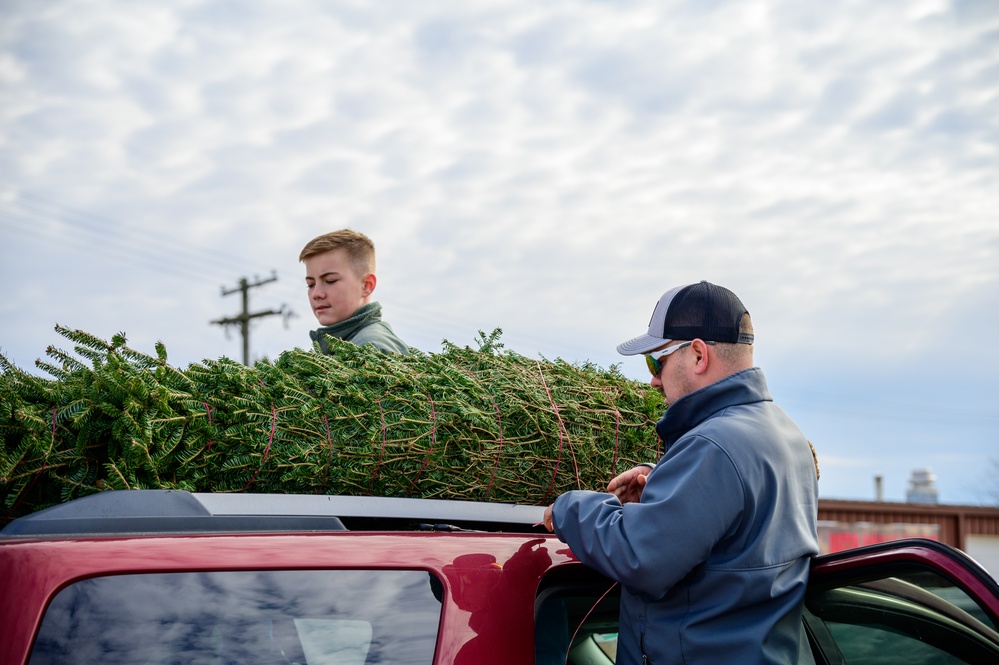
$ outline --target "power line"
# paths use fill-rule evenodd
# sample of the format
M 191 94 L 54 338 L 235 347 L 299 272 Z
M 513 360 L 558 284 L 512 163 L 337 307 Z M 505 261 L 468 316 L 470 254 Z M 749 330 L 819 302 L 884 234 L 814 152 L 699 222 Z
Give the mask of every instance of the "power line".
M 72 208 L 8 185 L 4 187 L 14 196 L 6 200 L 0 199 L 0 224 L 22 236 L 44 240 L 50 244 L 71 249 L 78 243 L 84 243 L 97 255 L 120 262 L 127 262 L 146 267 L 152 264 L 158 271 L 190 279 L 203 279 L 209 275 L 226 276 L 246 269 L 246 257 L 240 257 L 213 250 L 200 249 L 184 242 L 178 235 L 152 231 L 135 224 L 131 224 Z
M 214 250 L 200 249 L 184 242 L 184 235 L 152 231 L 136 225 L 72 208 L 8 185 L 0 184 L 0 228 L 32 241 L 41 242 L 49 249 L 72 252 L 73 258 L 83 264 L 96 265 L 102 260 L 123 266 L 132 265 L 164 275 L 203 283 L 214 276 L 227 280 L 232 273 L 246 271 L 246 260 Z M 230 290 L 222 287 L 222 296 L 243 292 L 242 313 L 210 322 L 230 327 L 237 326 L 243 339 L 243 362 L 249 364 L 249 338 L 251 321 L 265 316 L 282 315 L 286 328 L 289 319 L 296 315 L 283 304 L 279 310 L 270 309 L 260 312 L 249 312 L 247 290 L 277 280 L 277 273 L 272 270 L 272 278 L 252 283 L 244 277 L 239 286 Z M 8 249 L 14 251 L 9 243 L 4 243 Z

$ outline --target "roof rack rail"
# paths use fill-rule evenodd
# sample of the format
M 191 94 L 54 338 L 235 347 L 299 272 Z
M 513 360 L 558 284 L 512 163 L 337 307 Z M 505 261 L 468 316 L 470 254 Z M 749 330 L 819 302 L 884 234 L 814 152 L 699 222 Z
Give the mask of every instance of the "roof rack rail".
M 543 517 L 544 507 L 514 504 L 408 498 L 336 495 L 259 494 L 225 493 L 193 493 L 181 490 L 109 490 L 70 501 L 15 519 L 0 531 L 0 537 L 77 535 L 164 534 L 333 531 L 352 530 L 467 530 L 533 532 Z

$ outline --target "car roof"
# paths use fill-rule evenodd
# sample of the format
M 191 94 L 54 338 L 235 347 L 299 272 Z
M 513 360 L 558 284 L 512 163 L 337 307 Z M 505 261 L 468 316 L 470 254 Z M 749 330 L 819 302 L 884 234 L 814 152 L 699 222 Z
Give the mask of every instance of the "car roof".
M 59 504 L 13 520 L 0 533 L 0 538 L 185 533 L 295 532 L 360 530 L 503 531 L 527 533 L 539 532 L 544 507 L 516 504 L 373 496 L 217 493 L 196 493 L 179 490 L 110 490 Z

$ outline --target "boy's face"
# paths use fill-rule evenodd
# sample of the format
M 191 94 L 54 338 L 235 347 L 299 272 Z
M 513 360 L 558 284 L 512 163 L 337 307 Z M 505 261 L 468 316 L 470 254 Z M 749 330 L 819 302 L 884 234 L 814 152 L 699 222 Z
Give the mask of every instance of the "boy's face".
M 321 325 L 328 326 L 350 318 L 358 308 L 368 303 L 375 284 L 374 274 L 358 275 L 344 250 L 338 249 L 304 259 L 306 270 L 306 279 L 311 306 L 316 317 Z

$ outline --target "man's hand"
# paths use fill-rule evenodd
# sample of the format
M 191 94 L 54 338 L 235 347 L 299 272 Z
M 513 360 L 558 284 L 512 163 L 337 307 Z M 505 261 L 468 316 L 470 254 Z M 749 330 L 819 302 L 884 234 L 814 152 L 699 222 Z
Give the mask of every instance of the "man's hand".
M 553 532 L 554 529 L 553 524 L 553 505 L 549 505 L 544 512 L 543 521 L 542 520 L 543 525 L 549 532 Z
M 639 465 L 613 478 L 608 485 L 607 492 L 615 495 L 622 504 L 639 501 L 647 481 L 647 476 L 653 470 L 649 466 Z

